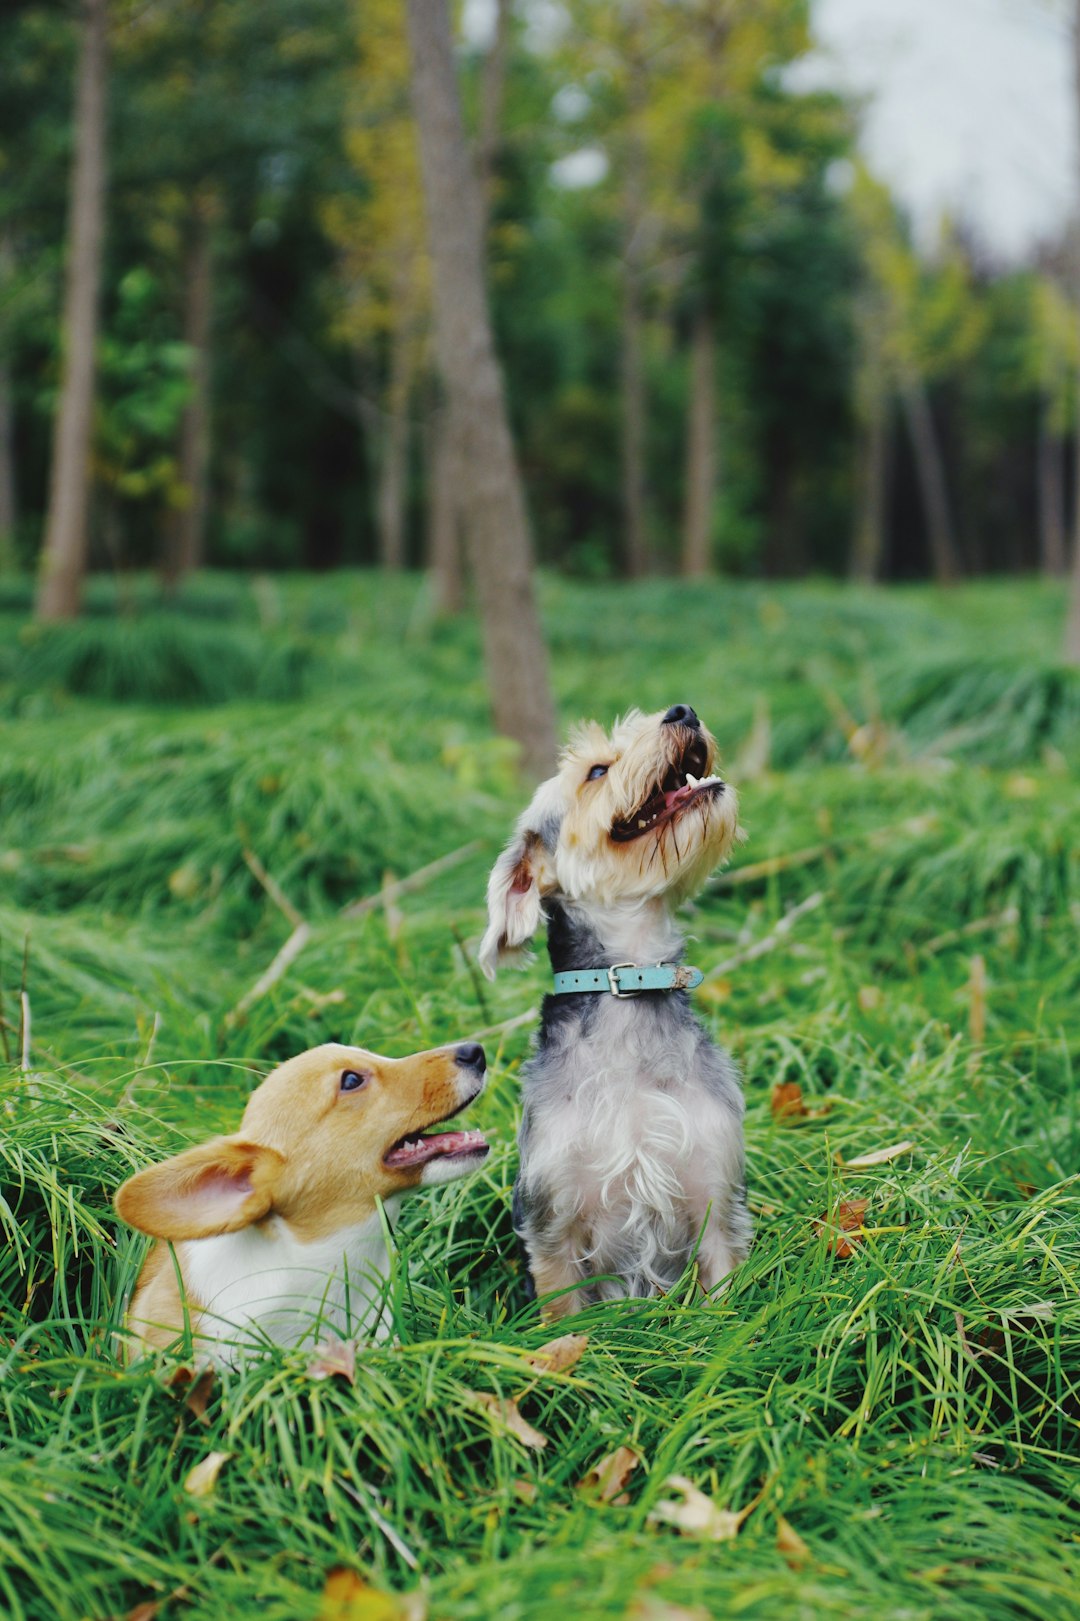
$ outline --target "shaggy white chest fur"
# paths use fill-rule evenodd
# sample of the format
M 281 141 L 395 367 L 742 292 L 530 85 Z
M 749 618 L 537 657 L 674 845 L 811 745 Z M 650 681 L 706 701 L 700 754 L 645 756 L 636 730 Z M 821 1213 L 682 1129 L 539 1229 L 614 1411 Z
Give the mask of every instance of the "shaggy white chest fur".
M 280 1217 L 237 1232 L 186 1242 L 179 1246 L 182 1273 L 191 1297 L 204 1308 L 196 1329 L 200 1339 L 212 1342 L 211 1353 L 227 1360 L 231 1344 L 265 1338 L 288 1347 L 329 1333 L 381 1335 L 386 1332 L 382 1310 L 383 1287 L 389 1270 L 383 1224 L 377 1213 L 364 1222 L 308 1244 L 299 1241 Z

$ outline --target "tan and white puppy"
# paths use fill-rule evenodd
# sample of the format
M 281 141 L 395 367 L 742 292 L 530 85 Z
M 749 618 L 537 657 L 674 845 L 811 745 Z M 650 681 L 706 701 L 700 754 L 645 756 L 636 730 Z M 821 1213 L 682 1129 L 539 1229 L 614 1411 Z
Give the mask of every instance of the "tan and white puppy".
M 603 988 L 545 996 L 535 1052 L 524 1067 L 519 1172 L 514 1192 L 514 1224 L 526 1250 L 535 1287 L 554 1315 L 606 1298 L 650 1295 L 670 1289 L 695 1257 L 703 1287 L 711 1290 L 747 1253 L 750 1235 L 743 1180 L 742 1092 L 734 1065 L 698 1021 L 676 973 L 670 989 L 610 995 L 604 976 L 618 966 L 681 965 L 684 944 L 674 913 L 728 854 L 738 834 L 737 796 L 716 773 L 716 744 L 691 707 L 681 704 L 652 715 L 630 712 L 609 733 L 592 724 L 573 734 L 556 776 L 540 786 L 489 876 L 488 923 L 479 958 L 489 976 L 546 922 L 550 963 L 557 976 L 599 970 Z
M 127 1317 L 135 1349 L 168 1347 L 190 1326 L 198 1349 L 217 1361 L 232 1361 L 258 1341 L 294 1345 L 313 1333 L 383 1333 L 382 1303 L 388 1260 L 378 1199 L 393 1213 L 402 1194 L 460 1176 L 483 1161 L 489 1147 L 479 1131 L 427 1132 L 467 1107 L 483 1091 L 486 1060 L 482 1046 L 470 1043 L 393 1060 L 350 1046 L 327 1044 L 301 1054 L 276 1068 L 249 1097 L 238 1134 L 215 1138 L 133 1175 L 117 1192 L 114 1205 L 125 1223 L 158 1239 L 139 1277 Z

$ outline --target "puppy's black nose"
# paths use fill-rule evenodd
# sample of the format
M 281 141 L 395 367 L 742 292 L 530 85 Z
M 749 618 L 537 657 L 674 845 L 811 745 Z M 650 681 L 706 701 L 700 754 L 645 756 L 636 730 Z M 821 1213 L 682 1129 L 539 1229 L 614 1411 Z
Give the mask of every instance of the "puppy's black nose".
M 701 725 L 695 712 L 690 706 L 683 704 L 672 705 L 663 717 L 662 724 L 680 724 L 692 729 L 698 729 Z
M 477 1043 L 468 1043 L 457 1046 L 454 1055 L 456 1063 L 460 1066 L 474 1069 L 483 1074 L 486 1069 L 486 1056 L 483 1046 Z

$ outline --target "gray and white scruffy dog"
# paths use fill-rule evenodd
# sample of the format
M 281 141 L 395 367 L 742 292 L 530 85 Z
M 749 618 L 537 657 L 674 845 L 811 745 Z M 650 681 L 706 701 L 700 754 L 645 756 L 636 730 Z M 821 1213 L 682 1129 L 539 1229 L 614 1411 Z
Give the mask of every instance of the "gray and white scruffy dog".
M 607 734 L 595 724 L 574 733 L 556 776 L 541 785 L 491 874 L 488 889 L 489 926 L 480 947 L 480 964 L 490 978 L 503 957 L 524 947 L 546 918 L 550 961 L 565 993 L 545 996 L 536 1050 L 523 1069 L 523 1108 L 513 1214 L 539 1296 L 556 1294 L 548 1309 L 558 1317 L 598 1299 L 655 1294 L 673 1286 L 696 1251 L 701 1285 L 709 1291 L 747 1254 L 752 1229 L 745 1205 L 741 1090 L 735 1068 L 694 1016 L 684 985 L 694 972 L 680 967 L 684 941 L 672 915 L 728 854 L 739 832 L 736 796 L 713 772 L 717 745 L 690 707 L 677 704 L 661 715 L 630 712 Z M 606 969 L 649 964 L 673 965 L 652 980 L 666 979 L 673 988 L 611 994 L 640 976 Z M 603 989 L 575 992 L 587 980 L 603 983 Z

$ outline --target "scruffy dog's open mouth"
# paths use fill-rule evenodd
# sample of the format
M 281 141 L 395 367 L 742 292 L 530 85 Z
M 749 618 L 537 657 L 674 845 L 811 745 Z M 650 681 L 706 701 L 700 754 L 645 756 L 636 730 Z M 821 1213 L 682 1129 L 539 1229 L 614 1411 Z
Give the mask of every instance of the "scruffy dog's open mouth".
M 471 1098 L 421 1132 L 411 1132 L 396 1141 L 383 1156 L 383 1164 L 391 1169 L 411 1169 L 438 1158 L 457 1158 L 474 1155 L 487 1155 L 490 1146 L 479 1130 L 464 1130 L 441 1132 L 434 1129 L 466 1108 L 474 1100 Z
M 723 792 L 724 784 L 718 776 L 704 776 L 708 759 L 708 749 L 703 739 L 695 738 L 685 747 L 679 763 L 670 765 L 648 797 L 626 820 L 613 822 L 610 834 L 613 841 L 621 843 L 640 838 L 673 820 L 695 799 L 702 795 Z

